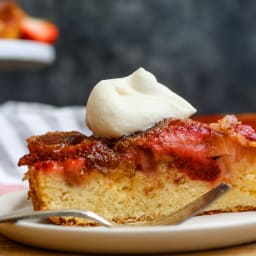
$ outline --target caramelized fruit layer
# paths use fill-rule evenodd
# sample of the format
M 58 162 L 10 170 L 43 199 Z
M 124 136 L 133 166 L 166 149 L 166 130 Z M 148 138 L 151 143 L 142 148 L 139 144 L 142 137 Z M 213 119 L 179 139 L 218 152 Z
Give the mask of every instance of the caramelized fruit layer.
M 229 171 L 227 165 L 223 166 L 222 161 L 228 155 L 235 155 L 241 152 L 240 148 L 251 148 L 256 146 L 256 134 L 253 128 L 249 126 L 241 124 L 234 116 L 226 116 L 217 123 L 206 124 L 190 120 L 167 119 L 160 122 L 148 130 L 135 133 L 129 136 L 124 136 L 116 139 L 88 137 L 78 132 L 51 132 L 41 136 L 33 136 L 28 139 L 29 154 L 22 157 L 19 162 L 19 165 L 27 165 L 36 169 L 45 171 L 54 170 L 74 176 L 82 175 L 88 171 L 97 169 L 104 173 L 118 168 L 126 171 L 132 174 L 136 171 L 151 172 L 157 169 L 162 164 L 168 165 L 171 168 L 177 168 L 179 172 L 183 173 L 194 180 L 201 180 L 213 182 Z M 256 152 L 253 148 L 253 155 Z

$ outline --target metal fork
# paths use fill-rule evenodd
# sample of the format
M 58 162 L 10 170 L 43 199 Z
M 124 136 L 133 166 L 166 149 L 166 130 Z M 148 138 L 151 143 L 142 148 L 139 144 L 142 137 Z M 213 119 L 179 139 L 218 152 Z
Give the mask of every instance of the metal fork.
M 231 189 L 231 185 L 225 183 L 221 183 L 215 187 L 211 190 L 193 201 L 181 209 L 167 216 L 160 217 L 150 221 L 128 224 L 117 224 L 109 221 L 103 217 L 91 211 L 78 210 L 70 209 L 56 210 L 34 211 L 32 210 L 24 211 L 21 213 L 9 213 L 5 215 L 0 216 L 0 223 L 15 221 L 23 219 L 39 218 L 58 217 L 65 217 L 69 216 L 86 218 L 94 221 L 104 226 L 109 227 L 117 227 L 130 225 L 131 226 L 146 226 L 169 225 L 173 225 L 181 223 L 196 215 L 202 211 L 224 194 Z

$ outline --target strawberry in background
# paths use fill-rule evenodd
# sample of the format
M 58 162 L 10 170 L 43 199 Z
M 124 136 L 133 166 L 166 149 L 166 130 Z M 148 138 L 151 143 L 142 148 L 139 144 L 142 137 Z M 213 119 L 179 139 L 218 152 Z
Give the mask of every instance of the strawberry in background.
M 20 26 L 22 38 L 32 40 L 53 44 L 57 39 L 59 34 L 58 28 L 51 22 L 44 20 L 28 16 L 25 16 L 21 21 L 21 26 Z
M 12 0 L 0 0 L 0 38 L 11 39 L 23 39 L 32 40 L 45 43 L 53 44 L 57 39 L 59 35 L 59 31 L 57 26 L 53 23 L 49 21 L 43 19 L 32 17 L 26 14 L 22 8 L 18 5 L 16 1 Z

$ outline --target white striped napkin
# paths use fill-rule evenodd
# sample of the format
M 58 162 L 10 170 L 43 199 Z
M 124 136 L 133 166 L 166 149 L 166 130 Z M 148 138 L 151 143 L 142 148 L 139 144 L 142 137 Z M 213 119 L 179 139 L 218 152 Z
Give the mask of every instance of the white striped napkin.
M 70 131 L 74 130 L 79 131 L 90 136 L 90 130 L 86 127 L 84 119 L 85 115 L 85 107 L 80 106 L 57 107 L 39 103 L 11 102 L 13 101 L 0 105 L 0 191 L 7 186 L 13 187 L 13 184 L 18 185 L 23 184 L 22 179 L 23 175 L 26 170 L 26 167 L 18 167 L 17 164 L 19 158 L 28 152 L 27 148 L 26 139 L 27 138 L 33 135 L 40 135 L 50 131 Z

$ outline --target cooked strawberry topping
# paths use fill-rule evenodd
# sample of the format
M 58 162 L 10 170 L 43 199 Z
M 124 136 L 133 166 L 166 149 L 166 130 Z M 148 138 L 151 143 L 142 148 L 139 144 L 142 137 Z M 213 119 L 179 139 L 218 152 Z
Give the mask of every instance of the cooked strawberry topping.
M 224 143 L 219 143 L 220 140 L 232 140 L 238 136 L 240 142 L 242 137 L 246 140 L 251 140 L 256 141 L 256 133 L 251 127 L 242 125 L 234 120 L 232 116 L 229 117 L 212 126 L 187 119 L 187 120 L 168 119 L 160 122 L 153 127 L 145 131 L 136 133 L 116 139 L 88 137 L 78 132 L 58 132 L 50 133 L 40 136 L 33 136 L 28 139 L 28 146 L 30 153 L 22 157 L 19 162 L 19 165 L 27 165 L 49 170 L 49 162 L 55 162 L 58 166 L 62 166 L 65 172 L 85 172 L 91 169 L 97 169 L 103 172 L 106 172 L 111 169 L 121 168 L 130 171 L 145 171 L 149 172 L 157 169 L 160 163 L 166 163 L 171 167 L 178 168 L 178 171 L 183 172 L 192 179 L 198 180 L 213 181 L 217 179 L 222 173 L 218 164 L 218 158 L 222 156 L 217 153 L 223 151 L 217 148 Z

